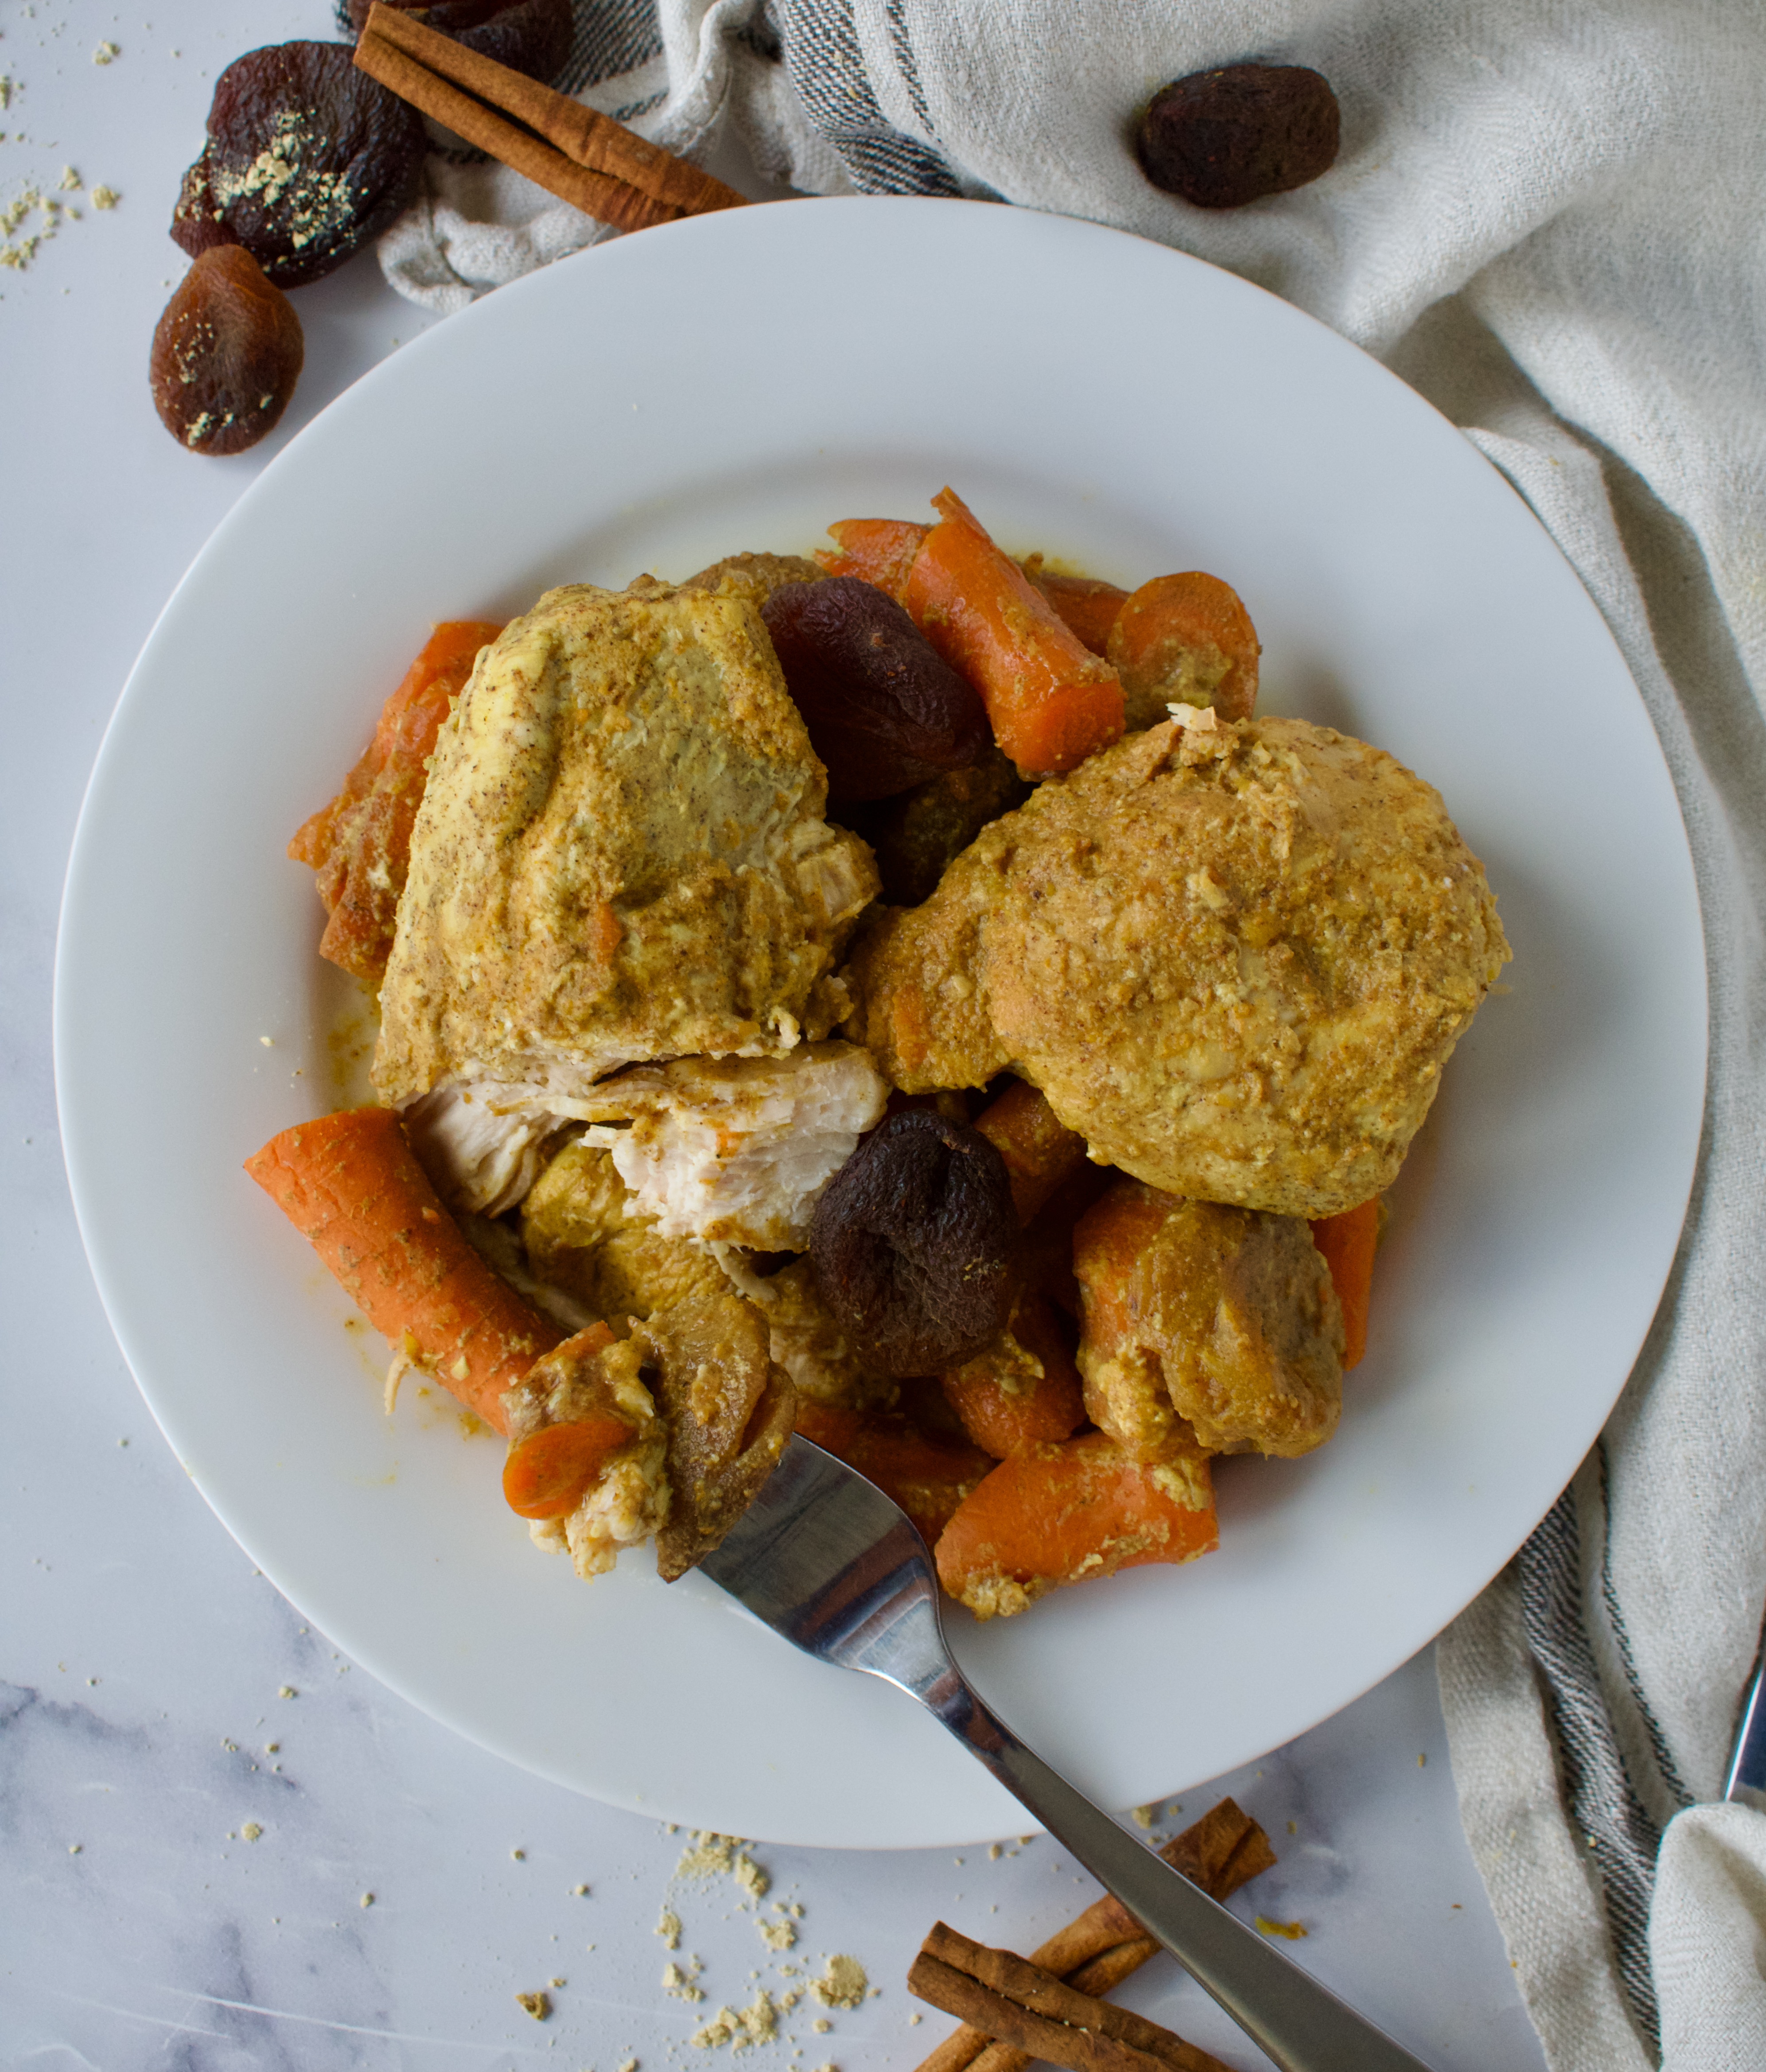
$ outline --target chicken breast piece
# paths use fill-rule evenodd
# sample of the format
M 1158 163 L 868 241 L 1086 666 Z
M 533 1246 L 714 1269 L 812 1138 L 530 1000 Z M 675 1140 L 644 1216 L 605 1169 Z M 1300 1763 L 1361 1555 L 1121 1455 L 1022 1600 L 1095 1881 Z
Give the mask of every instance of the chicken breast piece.
M 790 1379 L 768 1359 L 766 1326 L 751 1304 L 726 1292 L 692 1296 L 635 1326 L 629 1338 L 604 1344 L 604 1333 L 582 1332 L 545 1356 L 502 1399 L 513 1445 L 550 1426 L 611 1416 L 632 1428 L 632 1436 L 599 1467 L 589 1487 L 566 1515 L 531 1523 L 530 1536 L 543 1548 L 570 1553 L 577 1573 L 587 1581 L 612 1568 L 622 1548 L 654 1538 L 659 1573 L 673 1581 L 718 1545 L 770 1474 L 791 1435 L 796 1396 Z
M 440 736 L 419 816 L 385 987 L 374 1082 L 383 1100 L 398 1108 L 451 1084 L 517 1122 L 525 1110 L 568 1116 L 596 1080 L 632 1062 L 685 1055 L 774 1057 L 825 1036 L 849 1005 L 833 967 L 878 881 L 866 845 L 825 821 L 825 783 L 754 606 L 742 594 L 655 587 L 636 595 L 578 586 L 551 591 L 484 651 Z M 471 1155 L 503 1180 L 480 1141 Z
M 1073 1266 L 1081 1289 L 1082 1330 L 1078 1359 L 1089 1416 L 1131 1453 L 1152 1455 L 1185 1425 L 1208 1452 L 1299 1455 L 1324 1442 L 1336 1429 L 1341 1400 L 1344 1324 L 1328 1267 L 1303 1219 L 1173 1198 L 1134 1180 L 1120 1182 L 1082 1216 L 1074 1231 Z
M 603 1334 L 585 1330 L 541 1359 L 503 1399 L 512 1445 L 550 1425 L 566 1424 L 607 1414 L 630 1425 L 633 1437 L 605 1461 L 590 1486 L 568 1514 L 529 1523 L 530 1538 L 548 1551 L 569 1552 L 577 1575 L 588 1581 L 613 1568 L 622 1548 L 649 1540 L 664 1527 L 671 1513 L 672 1494 L 666 1469 L 669 1436 L 644 1377 L 648 1350 L 628 1340 L 604 1346 Z
M 862 939 L 846 974 L 860 1003 L 847 1028 L 904 1092 L 982 1084 L 1008 1067 L 1044 1091 L 1061 1122 L 1086 1137 L 1091 1155 L 1170 1193 L 1307 1218 L 1340 1213 L 1385 1189 L 1435 1096 L 1442 1067 L 1509 953 L 1484 874 L 1432 789 L 1380 750 L 1305 721 L 1266 717 L 1225 724 L 1193 712 L 1114 745 L 981 832 L 920 908 L 887 913 Z
M 653 1218 L 661 1235 L 768 1250 L 805 1250 L 815 1205 L 832 1177 L 883 1115 L 889 1088 L 867 1054 L 852 1043 L 832 1041 L 803 1046 L 780 1059 L 684 1059 L 624 1072 L 584 1101 L 583 1111 L 598 1122 L 628 1121 L 624 1132 L 599 1131 L 640 1215 Z

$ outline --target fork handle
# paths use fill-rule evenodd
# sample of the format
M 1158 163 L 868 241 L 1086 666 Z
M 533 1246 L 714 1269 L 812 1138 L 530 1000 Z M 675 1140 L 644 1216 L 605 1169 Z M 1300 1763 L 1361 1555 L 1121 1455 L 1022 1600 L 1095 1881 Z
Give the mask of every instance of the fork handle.
M 1422 2062 L 1356 2012 L 1097 1807 L 1023 1743 L 982 1702 L 953 1667 L 937 1688 L 916 1694 L 1074 1857 L 1099 1879 L 1284 2072 L 1428 2072 Z

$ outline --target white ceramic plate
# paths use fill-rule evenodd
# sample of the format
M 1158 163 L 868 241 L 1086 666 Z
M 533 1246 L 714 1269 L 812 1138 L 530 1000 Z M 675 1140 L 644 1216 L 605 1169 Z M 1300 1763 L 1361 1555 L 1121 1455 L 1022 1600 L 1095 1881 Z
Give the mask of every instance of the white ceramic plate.
M 1674 1248 L 1698 1135 L 1706 1034 L 1700 931 L 1690 863 L 1669 782 L 1636 693 L 1587 595 L 1521 502 L 1460 435 L 1375 364 L 1285 304 L 1191 259 L 1097 227 L 978 204 L 850 199 L 751 208 L 622 240 L 521 281 L 426 335 L 336 401 L 270 467 L 201 553 L 150 637 L 107 735 L 79 827 L 58 972 L 57 1059 L 68 1161 L 93 1268 L 123 1348 L 168 1439 L 226 1525 L 304 1614 L 397 1692 L 511 1761 L 604 1799 L 697 1825 L 776 1840 L 862 1846 L 953 1843 L 1020 1827 L 1022 1811 L 906 1699 L 794 1655 L 696 1577 L 667 1589 L 636 1556 L 591 1589 L 534 1549 L 498 1497 L 500 1448 L 411 1400 L 389 1421 L 378 1400 L 384 1349 L 240 1166 L 273 1133 L 332 1105 L 340 985 L 314 952 L 321 920 L 309 872 L 283 857 L 288 833 L 334 790 L 433 619 L 513 615 L 558 581 L 678 574 L 736 548 L 807 550 L 842 516 L 916 515 L 949 481 L 1011 547 L 1039 547 L 1124 583 L 1203 565 L 1241 589 L 1265 640 L 1265 703 L 1375 740 L 1437 783 L 1497 889 L 1517 960 L 1460 1050 L 1395 1197 L 1367 1361 L 1350 1380 L 1340 1436 L 1308 1461 L 1224 1463 L 1217 1556 L 1059 1593 L 1021 1621 L 952 1624 L 965 1665 L 1023 1735 L 1106 1805 L 1176 1791 L 1295 1736 L 1395 1668 L 1468 1602 L 1541 1517 L 1595 1437 L 1642 1340 Z

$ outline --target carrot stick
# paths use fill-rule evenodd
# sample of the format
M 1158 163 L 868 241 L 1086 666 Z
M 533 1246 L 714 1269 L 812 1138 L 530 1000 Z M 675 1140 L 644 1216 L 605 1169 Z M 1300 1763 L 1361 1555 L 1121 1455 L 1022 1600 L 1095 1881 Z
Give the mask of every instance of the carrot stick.
M 1213 708 L 1222 719 L 1239 720 L 1252 716 L 1258 692 L 1260 645 L 1250 617 L 1236 592 L 1223 581 L 1202 571 L 1162 576 L 1142 586 L 1122 603 L 1109 632 L 1106 653 L 1120 675 L 1131 726 L 1142 728 L 1164 720 L 1171 701 Z
M 1129 592 L 1101 579 L 1051 573 L 1042 567 L 1040 555 L 1032 555 L 1019 564 L 1030 581 L 1044 595 L 1079 641 L 1093 655 L 1105 656 L 1111 628 Z
M 506 1501 L 518 1515 L 533 1520 L 564 1516 L 574 1508 L 609 1457 L 633 1437 L 633 1426 L 613 1416 L 600 1416 L 540 1427 L 511 1446 L 504 1466 L 503 1487 Z
M 1121 1177 L 1111 1170 L 1087 1161 L 1064 1182 L 1023 1232 L 1015 1263 L 1025 1285 L 1035 1289 L 1072 1319 L 1081 1315 L 1081 1293 L 1074 1268 L 1074 1235 L 1079 1219 Z
M 937 1542 L 936 1554 L 941 1585 L 982 1618 L 1022 1610 L 1049 1588 L 1149 1563 L 1180 1563 L 1209 1552 L 1217 1544 L 1216 1523 L 1206 1457 L 1178 1443 L 1167 1459 L 1136 1461 L 1103 1433 L 1093 1433 L 1063 1443 L 1028 1445 L 1000 1463 L 957 1509 Z
M 1085 1138 L 1060 1123 L 1044 1095 L 1024 1082 L 1015 1082 L 982 1112 L 973 1124 L 998 1148 L 1007 1167 L 1015 1206 L 1021 1223 L 1027 1226 L 1059 1188 L 1087 1162 Z
M 1002 1460 L 1022 1445 L 1068 1438 L 1085 1419 L 1082 1388 L 1072 1354 L 1052 1306 L 1043 1296 L 1027 1289 L 1021 1294 L 1005 1332 L 978 1356 L 941 1377 L 944 1392 L 969 1438 L 990 1456 Z
M 909 571 L 903 602 L 934 648 L 974 685 L 986 705 L 999 746 L 1027 777 L 1066 771 L 1121 735 L 1124 727 L 1122 689 L 1113 667 L 1086 651 L 1015 562 L 1001 551 L 958 497 L 947 487 L 933 501 L 943 520 L 928 533 Z
M 514 1293 L 480 1257 L 443 1204 L 407 1144 L 394 1112 L 369 1107 L 335 1113 L 282 1132 L 245 1163 L 245 1168 L 313 1244 L 327 1268 L 374 1326 L 500 1433 L 508 1429 L 500 1398 L 565 1334 Z
M 335 799 L 303 823 L 287 847 L 290 857 L 315 867 L 319 894 L 329 917 L 319 947 L 321 954 L 373 987 L 380 985 L 391 948 L 397 900 L 407 876 L 411 830 L 426 782 L 426 763 L 453 701 L 469 676 L 479 652 L 502 631 L 500 624 L 488 622 L 452 622 L 439 624 L 383 708 L 372 741 Z
M 961 1440 L 936 1437 L 920 1429 L 908 1418 L 817 1404 L 800 1394 L 796 1414 L 796 1429 L 873 1481 L 904 1510 L 929 1543 L 933 1544 L 958 1506 L 995 1466 L 991 1456 Z
M 1343 1315 L 1345 1342 L 1342 1366 L 1345 1371 L 1356 1365 L 1365 1352 L 1373 1274 L 1381 1222 L 1381 1202 L 1377 1198 L 1356 1207 L 1310 1224 L 1313 1240 L 1328 1266 Z
M 883 590 L 900 603 L 904 600 L 908 573 L 931 528 L 926 524 L 902 520 L 871 519 L 839 521 L 826 528 L 837 543 L 837 551 L 817 550 L 813 557 L 830 575 L 856 577 Z

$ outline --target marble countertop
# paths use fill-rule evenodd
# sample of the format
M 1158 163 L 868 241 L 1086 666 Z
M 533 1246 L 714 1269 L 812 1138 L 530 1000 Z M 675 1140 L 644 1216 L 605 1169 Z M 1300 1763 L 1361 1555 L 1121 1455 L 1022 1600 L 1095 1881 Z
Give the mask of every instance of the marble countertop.
M 906 1995 L 906 1967 L 932 1920 L 1027 1950 L 1097 1890 L 1049 1841 L 873 1854 L 749 1845 L 765 1896 L 725 1870 L 680 1868 L 693 1838 L 521 1774 L 412 1710 L 310 1629 L 227 1536 L 162 1441 L 112 1338 L 86 1268 L 59 1152 L 50 1050 L 51 980 L 60 891 L 81 796 L 101 734 L 136 652 L 191 556 L 268 459 L 328 400 L 426 323 L 364 257 L 301 294 L 307 368 L 283 427 L 253 454 L 218 462 L 185 454 L 159 427 L 145 381 L 151 329 L 184 262 L 163 232 L 220 66 L 253 43 L 333 34 L 323 0 L 252 0 L 195 26 L 77 0 L 35 0 L 0 18 L 0 208 L 32 185 L 68 205 L 21 270 L 0 272 L 0 330 L 6 372 L 5 758 L 0 759 L 0 1134 L 8 1457 L 0 1520 L 0 2062 L 35 2068 L 411 2067 L 705 2066 L 718 2055 L 691 2039 L 717 2009 L 799 1994 L 754 2063 L 908 2072 L 949 2025 Z M 1536 2072 L 1543 2063 L 1459 1828 L 1429 1653 L 1292 1745 L 1161 1808 L 1160 1832 L 1173 1832 L 1229 1790 L 1270 1831 L 1282 1860 L 1237 1905 L 1307 1929 L 1294 1954 L 1443 2072 Z M 1160 1959 L 1122 1995 L 1237 2068 L 1262 2062 L 1192 1984 Z M 805 1991 L 835 1953 L 858 1959 L 875 1988 L 856 2008 L 825 2008 Z M 536 2021 L 515 1996 L 546 1992 L 551 2015 Z M 665 1908 L 681 1924 L 677 1950 L 656 1934 Z M 671 1963 L 698 2000 L 664 1988 Z

